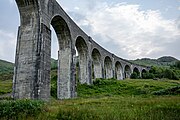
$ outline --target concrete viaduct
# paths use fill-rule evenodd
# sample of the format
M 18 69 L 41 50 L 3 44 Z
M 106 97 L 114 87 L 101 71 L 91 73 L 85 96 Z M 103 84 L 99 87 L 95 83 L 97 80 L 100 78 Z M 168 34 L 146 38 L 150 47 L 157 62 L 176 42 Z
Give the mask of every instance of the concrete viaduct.
M 92 73 L 94 78 L 116 78 L 120 80 L 130 77 L 131 73 L 136 70 L 141 74 L 149 69 L 143 66 L 133 64 L 128 61 L 121 58 L 109 52 L 99 45 L 90 37 L 78 27 L 74 21 L 70 18 L 57 2 L 56 0 L 16 0 L 17 5 L 20 13 L 20 25 L 18 31 L 15 63 L 13 83 L 13 97 L 16 99 L 37 99 L 48 100 L 50 97 L 50 82 L 51 60 L 51 31 L 50 27 L 52 26 L 56 33 L 58 40 L 59 45 L 58 60 L 58 66 L 57 95 L 58 99 L 67 99 L 71 98 L 76 97 L 76 91 L 75 68 L 76 64 L 75 60 L 76 56 L 76 50 L 77 48 L 79 63 L 79 79 L 80 83 L 92 84 Z

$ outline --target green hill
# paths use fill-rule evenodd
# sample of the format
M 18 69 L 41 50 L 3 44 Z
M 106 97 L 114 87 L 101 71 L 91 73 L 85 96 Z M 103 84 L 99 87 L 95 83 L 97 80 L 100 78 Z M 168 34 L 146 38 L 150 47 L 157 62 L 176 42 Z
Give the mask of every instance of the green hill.
M 14 64 L 13 63 L 2 60 L 0 60 L 0 80 L 4 80 L 2 81 L 6 80 L 10 80 L 11 79 L 12 81 L 13 75 Z
M 0 80 L 4 80 L 2 81 L 6 80 L 10 80 L 11 79 L 12 81 L 14 69 L 14 63 L 9 62 L 4 60 L 0 60 Z M 57 69 L 58 64 L 57 66 L 57 60 L 53 59 L 52 57 L 51 59 L 51 68 L 52 70 Z
M 175 58 L 170 56 L 164 56 L 162 57 L 161 57 L 157 59 L 143 58 L 142 59 L 130 60 L 131 62 L 136 64 L 148 66 L 152 66 L 165 67 L 169 67 L 175 64 L 175 63 L 179 60 Z
M 0 60 L 0 74 L 12 73 L 13 71 L 14 64 L 13 63 L 2 60 Z
M 51 69 L 57 69 L 58 67 L 58 60 L 56 60 L 52 58 L 51 59 Z

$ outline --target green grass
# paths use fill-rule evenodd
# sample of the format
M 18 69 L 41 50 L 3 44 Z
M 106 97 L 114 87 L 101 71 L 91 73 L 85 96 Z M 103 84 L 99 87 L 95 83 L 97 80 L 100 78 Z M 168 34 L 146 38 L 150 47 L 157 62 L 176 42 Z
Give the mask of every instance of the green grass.
M 90 98 L 86 98 L 73 100 L 55 101 L 51 105 L 49 108 L 49 118 L 57 118 L 61 119 L 65 118 L 68 119 L 72 118 L 75 120 L 82 119 L 89 120 L 131 120 L 135 119 L 140 120 L 162 120 L 179 119 L 180 115 L 179 116 L 180 108 L 180 104 L 179 102 L 180 98 L 176 96 L 168 96 L 147 98 L 137 97 L 127 97 L 117 96 L 116 97 L 112 97 Z
M 0 102 L 0 118 L 5 120 L 8 119 L 19 119 L 26 118 L 30 116 L 34 117 L 38 116 L 38 114 L 42 111 L 44 102 L 40 101 L 26 100 L 19 100 L 15 101 L 9 100 L 10 101 L 5 100 Z
M 179 81 L 167 80 L 161 80 L 157 81 L 151 80 L 142 80 L 144 79 L 138 80 L 124 80 L 120 81 L 114 80 L 101 80 L 99 79 L 94 82 L 95 85 L 79 85 L 78 90 L 79 96 L 82 97 L 86 97 L 103 96 L 116 96 L 114 95 L 123 96 L 133 96 L 138 95 L 145 96 L 149 96 L 153 95 L 151 93 L 161 90 L 173 87 L 179 86 L 180 84 L 180 82 Z
M 43 106 L 41 112 L 36 116 L 27 115 L 21 119 L 26 119 L 33 120 L 31 119 L 44 120 L 57 120 L 55 119 L 64 120 L 163 120 L 179 120 L 180 116 L 180 96 L 179 89 L 180 81 L 170 80 L 125 80 L 121 81 L 113 80 L 103 80 L 99 79 L 94 81 L 94 85 L 85 85 L 87 84 L 82 85 L 78 84 L 77 90 L 78 94 L 78 97 L 74 99 L 62 100 L 57 100 L 53 98 Z M 56 77 L 56 71 L 52 71 L 52 84 L 54 84 Z M 157 92 L 164 94 L 153 94 Z
M 0 79 L 0 95 L 7 94 L 7 93 L 11 93 L 12 91 L 12 80 L 8 80 L 2 81 Z
M 78 98 L 70 100 L 66 100 L 60 101 L 56 100 L 52 100 L 51 103 L 46 106 L 48 113 L 43 119 L 54 119 L 77 120 L 81 119 L 86 120 L 143 120 L 163 120 L 161 119 L 168 120 L 175 120 L 180 118 L 180 98 L 179 93 L 174 95 L 170 94 L 164 96 L 160 95 L 154 95 L 153 93 L 158 91 L 170 89 L 176 87 L 180 85 L 180 81 L 168 80 L 162 80 L 158 81 L 150 80 L 126 80 L 122 81 L 112 80 L 98 80 L 94 82 L 94 85 L 78 85 Z

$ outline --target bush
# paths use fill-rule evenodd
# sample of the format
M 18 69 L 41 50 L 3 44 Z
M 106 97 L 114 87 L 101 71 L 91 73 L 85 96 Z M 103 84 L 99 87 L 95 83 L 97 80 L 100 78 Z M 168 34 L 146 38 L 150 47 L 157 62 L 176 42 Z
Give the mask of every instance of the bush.
M 145 72 L 147 73 L 143 73 L 142 76 L 143 79 L 151 79 L 155 78 L 155 77 L 153 73 Z
M 179 80 L 179 79 L 176 74 L 175 72 L 174 72 L 170 69 L 166 69 L 164 72 L 164 78 L 172 79 L 175 80 Z
M 51 95 L 53 98 L 57 98 L 57 75 L 56 75 L 52 77 L 51 80 L 51 92 L 50 90 Z
M 42 107 L 44 103 L 41 101 L 24 100 L 11 101 L 8 101 L 4 100 L 6 101 L 1 101 L 0 104 L 0 118 L 9 119 L 16 119 L 20 117 L 18 116 L 36 116 L 42 111 Z
M 132 79 L 138 79 L 139 77 L 137 73 L 135 72 L 133 72 L 130 77 Z

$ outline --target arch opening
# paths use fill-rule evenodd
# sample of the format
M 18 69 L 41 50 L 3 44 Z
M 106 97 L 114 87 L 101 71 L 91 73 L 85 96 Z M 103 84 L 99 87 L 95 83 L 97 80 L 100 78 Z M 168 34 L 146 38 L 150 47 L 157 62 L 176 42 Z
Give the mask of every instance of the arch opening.
M 124 69 L 124 72 L 125 78 L 130 78 L 131 72 L 131 70 L 129 65 L 126 65 Z
M 76 40 L 76 41 L 75 45 L 78 53 L 78 58 L 77 56 L 78 62 L 79 63 L 78 66 L 79 66 L 78 71 L 78 79 L 80 80 L 78 80 L 81 84 L 88 83 L 89 83 L 88 78 L 89 77 L 88 72 L 88 47 L 84 39 L 80 36 L 78 36 Z
M 92 77 L 94 81 L 96 78 L 102 78 L 102 72 L 101 59 L 101 55 L 98 49 L 94 48 L 96 49 L 93 49 L 92 53 L 91 57 L 92 55 L 92 61 L 93 59 L 92 64 Z
M 113 72 L 112 65 L 112 61 L 110 57 L 108 56 L 106 56 L 104 60 L 104 70 L 105 78 L 108 79 L 113 78 Z
M 141 77 L 139 69 L 136 67 L 133 69 L 133 73 L 131 75 L 132 80 L 133 79 L 137 79 Z
M 70 98 L 74 95 L 70 94 L 72 93 L 72 88 L 74 91 L 74 87 L 72 86 L 71 85 L 71 77 L 72 59 L 71 41 L 71 37 L 69 28 L 65 20 L 60 16 L 56 16 L 51 20 L 51 24 L 56 34 L 58 42 L 58 60 L 57 65 L 58 63 L 57 77 L 55 77 L 57 80 L 57 98 L 60 99 L 65 99 Z
M 115 64 L 115 78 L 118 80 L 122 80 L 123 78 L 123 69 L 121 64 L 118 60 Z

